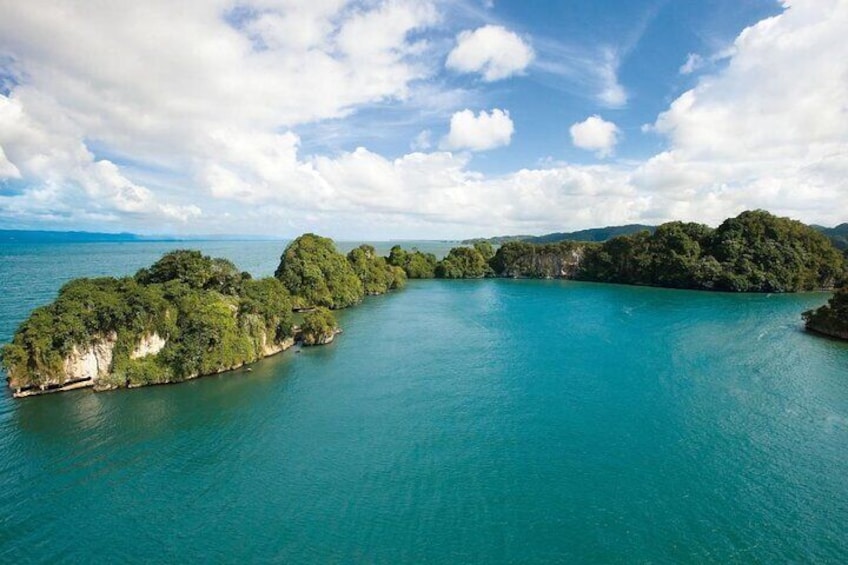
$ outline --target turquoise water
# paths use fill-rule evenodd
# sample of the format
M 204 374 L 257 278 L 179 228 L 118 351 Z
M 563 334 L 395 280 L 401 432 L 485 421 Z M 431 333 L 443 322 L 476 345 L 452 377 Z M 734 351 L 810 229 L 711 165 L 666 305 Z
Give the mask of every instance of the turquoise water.
M 235 372 L 178 385 L 98 394 L 82 391 L 20 401 L 0 398 L 0 562 L 236 562 L 463 562 L 845 563 L 848 555 L 848 345 L 804 334 L 798 313 L 826 301 L 827 294 L 742 296 L 567 282 L 563 281 L 413 281 L 405 291 L 372 299 L 340 315 L 345 332 L 332 346 L 289 353 L 257 363 L 253 372 Z M 0 248 L 0 337 L 5 341 L 32 305 L 49 300 L 63 281 L 72 276 L 131 272 L 158 256 L 168 244 L 129 243 Z M 259 274 L 274 271 L 281 244 L 221 242 L 195 245 Z

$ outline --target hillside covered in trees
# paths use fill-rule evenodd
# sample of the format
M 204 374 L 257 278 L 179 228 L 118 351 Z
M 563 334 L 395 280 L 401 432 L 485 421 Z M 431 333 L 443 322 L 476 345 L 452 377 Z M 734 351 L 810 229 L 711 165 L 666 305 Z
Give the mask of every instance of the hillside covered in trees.
M 816 229 L 794 220 L 777 217 L 765 211 L 749 211 L 726 220 L 717 228 L 695 223 L 669 222 L 653 229 L 615 237 L 601 243 L 573 241 L 537 244 L 524 241 L 508 241 L 492 253 L 488 241 L 476 241 L 473 246 L 455 248 L 432 269 L 432 276 L 440 278 L 477 278 L 485 276 L 536 278 L 561 278 L 600 282 L 736 292 L 790 292 L 834 288 L 846 283 L 846 259 L 826 236 Z
M 3 362 L 12 388 L 18 390 L 62 387 L 76 382 L 99 389 L 177 382 L 234 368 L 285 348 L 292 337 L 292 303 L 288 290 L 275 278 L 254 280 L 226 259 L 213 259 L 197 251 L 179 250 L 167 254 L 149 268 L 140 270 L 134 277 L 115 278 L 77 279 L 63 286 L 54 302 L 35 310 L 18 329 L 13 340 L 3 351 Z
M 560 278 L 590 281 L 736 292 L 790 292 L 835 288 L 848 284 L 845 256 L 822 233 L 799 222 L 753 210 L 727 220 L 715 229 L 696 223 L 669 222 L 649 231 L 615 237 L 602 243 L 568 241 L 542 244 L 513 241 L 494 249 L 488 241 L 453 248 L 444 258 L 395 246 L 386 257 L 379 257 L 372 246 L 362 245 L 342 256 L 331 239 L 304 233 L 285 248 L 274 277 L 255 280 L 227 260 L 210 258 L 197 251 L 175 250 L 132 277 L 80 279 L 66 283 L 53 303 L 36 309 L 18 329 L 11 343 L 3 348 L 3 361 L 12 389 L 36 392 L 78 384 L 103 389 L 175 382 L 232 369 L 289 347 L 295 335 L 292 310 L 307 311 L 301 334 L 305 344 L 329 343 L 338 329 L 331 310 L 352 306 L 367 296 L 402 288 L 408 278 L 470 279 L 488 277 Z M 845 337 L 847 290 L 841 290 L 827 306 L 804 315 L 810 330 Z

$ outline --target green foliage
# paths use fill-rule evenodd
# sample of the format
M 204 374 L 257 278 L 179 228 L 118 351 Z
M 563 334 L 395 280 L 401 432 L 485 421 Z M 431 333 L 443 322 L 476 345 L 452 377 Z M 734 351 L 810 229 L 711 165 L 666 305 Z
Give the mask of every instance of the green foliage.
M 405 272 L 407 278 L 412 279 L 429 279 L 435 277 L 435 272 L 438 261 L 435 255 L 431 253 L 423 253 L 416 249 L 409 252 L 405 251 L 399 245 L 393 246 L 387 259 L 389 265 L 402 268 Z
M 302 338 L 304 345 L 311 346 L 326 343 L 333 339 L 338 329 L 338 325 L 332 312 L 325 308 L 318 308 L 306 314 L 301 326 Z
M 770 292 L 788 292 L 833 287 L 845 274 L 844 259 L 823 234 L 799 222 L 785 218 L 779 218 L 763 211 L 748 211 L 735 218 L 726 220 L 713 234 L 708 252 L 723 266 L 723 273 L 717 282 L 717 288 L 724 290 Z
M 304 234 L 287 246 L 275 274 L 292 294 L 295 306 L 300 307 L 322 306 L 334 309 L 345 308 L 358 302 L 365 296 L 362 282 L 344 256 L 338 253 L 332 240 L 312 234 Z
M 149 268 L 140 270 L 136 275 L 136 279 L 143 284 L 165 283 L 171 281 L 176 281 L 183 284 L 192 289 L 214 290 L 226 294 L 238 294 L 244 280 L 249 279 L 250 275 L 246 273 L 240 273 L 233 263 L 228 260 L 219 258 L 214 259 L 194 250 L 176 250 L 165 254 L 162 258 Z
M 245 283 L 239 307 L 239 313 L 242 317 L 252 315 L 257 316 L 264 321 L 267 335 L 278 341 L 291 336 L 291 330 L 293 322 L 292 313 L 292 302 L 289 292 L 279 280 L 275 278 L 268 277 L 258 280 L 250 280 Z
M 827 304 L 815 310 L 804 312 L 803 317 L 806 323 L 807 328 L 814 331 L 835 337 L 844 339 L 848 339 L 848 287 L 844 287 L 837 291 Z
M 98 386 L 124 386 L 178 381 L 195 375 L 221 371 L 263 357 L 263 349 L 292 335 L 291 297 L 281 282 L 273 277 L 254 281 L 245 273 L 239 273 L 230 261 L 207 258 L 196 251 L 178 251 L 167 254 L 150 268 L 139 271 L 135 278 L 78 279 L 63 285 L 54 303 L 37 309 L 21 324 L 12 341 L 3 351 L 3 362 L 13 388 L 62 385 L 66 380 L 64 360 L 74 349 L 83 350 L 108 338 L 114 341 L 111 366 L 108 374 L 98 382 Z M 138 359 L 131 358 L 141 339 L 154 333 L 167 341 L 161 352 Z
M 483 257 L 486 262 L 490 261 L 494 257 L 495 253 L 494 249 L 491 243 L 487 241 L 478 241 L 473 244 L 473 248 Z
M 589 248 L 577 277 L 586 280 L 685 288 L 712 289 L 743 292 L 790 292 L 832 287 L 845 278 L 845 260 L 825 236 L 800 222 L 775 216 L 763 211 L 751 211 L 726 221 L 715 231 L 703 225 L 672 222 L 658 227 L 654 234 L 644 232 L 615 238 L 595 248 Z
M 377 256 L 375 248 L 369 245 L 361 245 L 348 253 L 347 259 L 362 284 L 365 294 L 372 295 L 377 295 L 385 293 L 392 289 L 401 288 L 405 283 L 406 276 L 404 271 L 388 263 L 386 258 Z
M 468 247 L 457 247 L 451 249 L 447 256 L 437 264 L 435 271 L 436 277 L 450 279 L 479 278 L 492 274 L 492 271 L 483 255 L 476 248 Z

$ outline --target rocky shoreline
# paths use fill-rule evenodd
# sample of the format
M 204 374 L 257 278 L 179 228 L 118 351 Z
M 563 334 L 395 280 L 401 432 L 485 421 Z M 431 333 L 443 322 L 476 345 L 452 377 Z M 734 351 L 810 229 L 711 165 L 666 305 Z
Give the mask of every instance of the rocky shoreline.
M 258 359 L 227 367 L 222 367 L 212 372 L 192 374 L 178 380 L 144 384 L 128 383 L 122 387 L 108 381 L 105 377 L 109 377 L 108 363 L 104 364 L 107 358 L 111 360 L 111 350 L 101 342 L 95 343 L 86 350 L 82 351 L 75 347 L 73 352 L 65 361 L 65 365 L 69 370 L 62 381 L 13 389 L 12 394 L 14 398 L 23 398 L 90 388 L 96 393 L 124 388 L 142 388 L 148 386 L 175 384 L 199 378 L 221 374 L 243 368 L 262 359 L 268 358 L 287 351 L 298 343 L 303 343 L 302 335 L 298 327 L 294 327 L 294 336 L 272 345 L 263 345 L 262 356 Z M 155 355 L 164 347 L 166 340 L 154 338 L 150 341 L 161 343 L 156 350 L 148 349 L 143 341 L 135 351 L 145 351 L 147 355 Z M 338 328 L 333 332 L 325 335 L 312 345 L 327 345 L 333 343 L 335 337 L 343 331 Z M 94 374 L 77 372 L 80 367 L 90 371 L 92 366 L 96 367 Z M 97 371 L 98 367 L 107 366 L 107 371 Z M 115 339 L 110 340 L 113 346 Z

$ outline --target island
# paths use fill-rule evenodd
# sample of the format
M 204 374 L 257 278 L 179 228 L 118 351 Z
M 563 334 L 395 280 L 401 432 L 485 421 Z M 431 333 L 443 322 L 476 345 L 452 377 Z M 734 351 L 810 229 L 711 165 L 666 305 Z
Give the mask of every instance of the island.
M 810 331 L 830 337 L 848 341 L 848 286 L 837 291 L 827 304 L 817 309 L 808 311 L 803 313 L 806 328 Z
M 727 220 L 715 229 L 696 223 L 670 222 L 648 230 L 617 236 L 603 242 L 565 241 L 543 244 L 509 240 L 497 249 L 483 239 L 451 249 L 444 258 L 395 246 L 386 257 L 378 256 L 373 246 L 362 245 L 342 256 L 331 239 L 308 233 L 297 238 L 284 249 L 274 276 L 255 280 L 226 259 L 214 259 L 192 250 L 173 251 L 132 277 L 73 280 L 61 288 L 55 301 L 32 312 L 2 351 L 2 360 L 15 396 L 28 396 L 91 386 L 96 391 L 178 382 L 235 369 L 290 348 L 297 340 L 307 346 L 331 343 L 340 330 L 331 311 L 356 305 L 366 297 L 403 288 L 408 279 L 551 278 L 729 292 L 790 292 L 840 289 L 826 306 L 803 314 L 809 330 L 848 340 L 848 288 L 848 267 L 845 256 L 820 230 L 757 209 Z
M 404 285 L 404 270 L 391 266 L 369 246 L 360 246 L 346 257 L 337 252 L 332 240 L 306 233 L 292 242 L 283 252 L 276 276 L 255 280 L 226 259 L 214 259 L 192 250 L 178 250 L 165 254 L 158 262 L 131 277 L 117 278 L 76 279 L 64 285 L 53 303 L 36 309 L 19 327 L 11 343 L 3 347 L 2 360 L 14 395 L 20 397 L 90 387 L 97 391 L 179 382 L 232 370 L 287 349 L 300 340 L 305 346 L 330 344 L 340 331 L 331 310 L 357 304 L 365 294 L 378 294 Z M 304 311 L 302 323 L 296 326 L 293 311 Z

